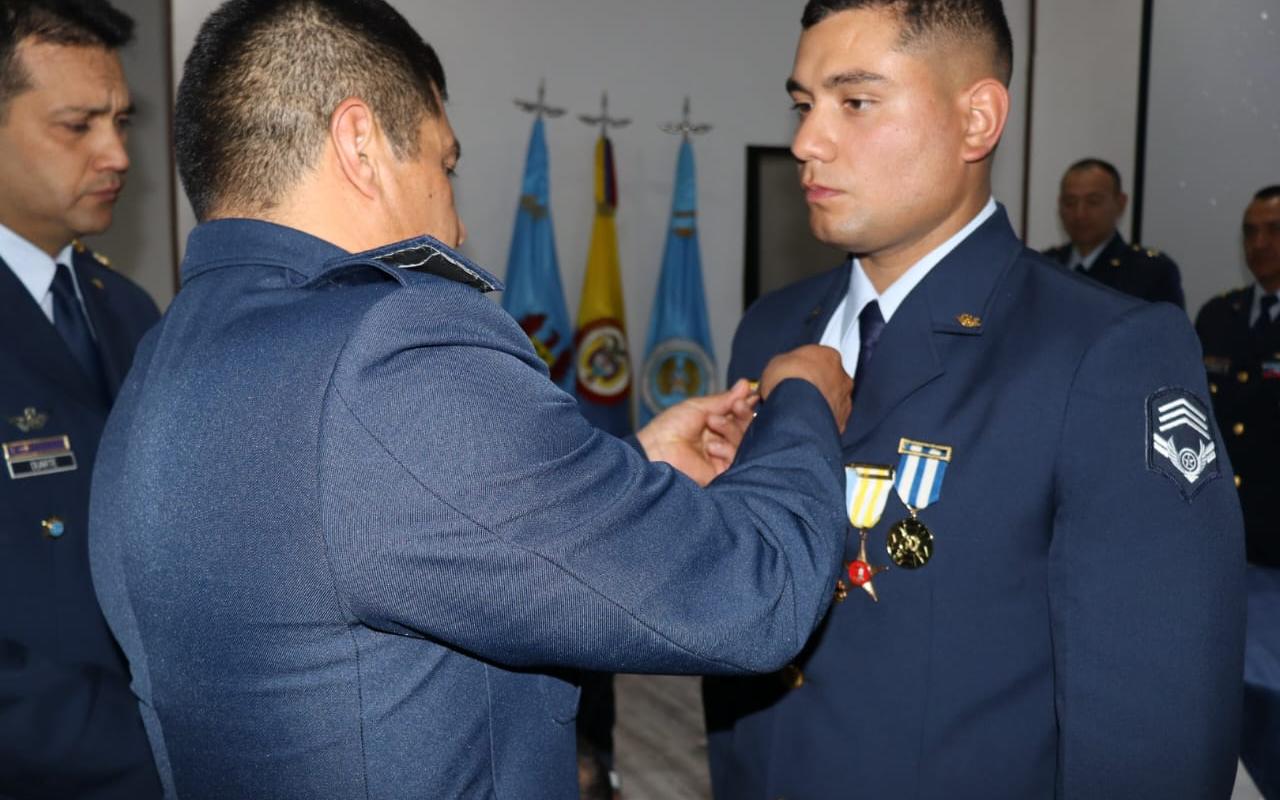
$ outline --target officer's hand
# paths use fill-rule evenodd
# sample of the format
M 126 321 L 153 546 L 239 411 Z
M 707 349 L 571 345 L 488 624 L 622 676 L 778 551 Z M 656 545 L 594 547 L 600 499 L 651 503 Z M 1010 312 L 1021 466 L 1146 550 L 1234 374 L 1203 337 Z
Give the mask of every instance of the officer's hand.
M 745 380 L 741 380 L 728 391 L 713 395 L 687 400 L 663 412 L 636 434 L 649 460 L 668 463 L 701 485 L 707 485 L 731 465 L 759 398 Z
M 766 400 L 774 388 L 784 380 L 791 378 L 803 379 L 813 384 L 825 397 L 830 407 L 840 432 L 844 432 L 851 409 L 852 381 L 843 368 L 839 351 L 833 348 L 817 345 L 807 345 L 774 357 L 766 367 L 760 381 L 760 395 Z

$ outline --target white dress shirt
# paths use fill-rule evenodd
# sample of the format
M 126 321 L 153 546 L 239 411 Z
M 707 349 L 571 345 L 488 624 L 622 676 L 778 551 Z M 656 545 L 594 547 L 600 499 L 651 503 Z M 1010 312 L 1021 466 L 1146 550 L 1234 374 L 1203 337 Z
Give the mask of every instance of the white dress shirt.
M 1249 324 L 1251 328 L 1256 325 L 1262 313 L 1261 302 L 1263 297 L 1268 294 L 1260 284 L 1255 283 L 1252 299 L 1249 317 Z M 1269 312 L 1270 320 L 1273 324 L 1280 315 L 1280 303 L 1273 304 Z
M 956 234 L 916 263 L 881 294 L 877 293 L 857 258 L 852 259 L 851 266 L 852 273 L 848 292 L 835 310 L 820 340 L 820 344 L 838 349 L 841 353 L 843 369 L 852 377 L 856 370 L 860 346 L 859 316 L 864 307 L 876 300 L 886 324 L 913 289 L 928 275 L 930 271 L 997 211 L 996 201 L 992 197 L 978 215 Z
M 70 270 L 78 301 L 84 309 L 83 295 L 72 259 L 72 245 L 67 245 L 55 259 L 4 225 L 0 224 L 0 258 L 7 264 L 43 311 L 50 323 L 54 323 L 54 308 L 51 287 L 58 264 L 65 264 Z M 88 320 L 87 310 L 84 317 Z
M 1076 246 L 1072 245 L 1069 268 L 1074 270 L 1085 271 L 1092 269 L 1093 265 L 1101 254 L 1109 245 L 1114 238 L 1114 234 L 1109 238 L 1088 254 L 1082 255 Z

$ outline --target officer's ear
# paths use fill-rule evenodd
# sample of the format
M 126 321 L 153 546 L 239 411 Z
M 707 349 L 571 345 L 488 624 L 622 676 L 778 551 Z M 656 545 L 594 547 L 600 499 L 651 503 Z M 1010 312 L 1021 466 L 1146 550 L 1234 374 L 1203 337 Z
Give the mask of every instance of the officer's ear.
M 967 163 L 975 163 L 986 159 L 997 146 L 1004 130 L 1010 109 L 1010 101 L 1008 91 L 1002 83 L 994 78 L 985 78 L 965 89 L 964 100 L 967 107 L 965 111 L 965 127 L 962 156 Z
M 329 134 L 337 165 L 347 182 L 361 194 L 371 199 L 379 195 L 381 191 L 379 169 L 380 135 L 373 112 L 363 100 L 354 97 L 348 98 L 338 105 L 331 117 Z
M 1117 196 L 1119 213 L 1121 216 L 1125 213 L 1129 199 L 1129 196 L 1123 192 L 1119 192 Z

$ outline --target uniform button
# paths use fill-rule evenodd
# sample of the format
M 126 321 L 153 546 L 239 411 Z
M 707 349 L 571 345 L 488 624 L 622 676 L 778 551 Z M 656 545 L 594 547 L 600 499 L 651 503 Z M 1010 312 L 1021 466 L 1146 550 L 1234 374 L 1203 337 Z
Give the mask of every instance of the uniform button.
M 1238 437 L 1244 435 L 1245 431 L 1245 427 L 1243 423 L 1236 423 L 1233 428 L 1234 434 Z
M 1250 373 L 1247 371 L 1242 371 L 1238 373 L 1237 378 L 1239 383 L 1244 384 L 1248 383 L 1250 379 Z
M 1234 482 L 1237 489 L 1241 487 L 1242 482 L 1242 478 L 1239 474 L 1234 477 Z
M 41 522 L 43 535 L 47 538 L 56 540 L 62 537 L 65 532 L 65 524 L 63 520 L 56 516 L 51 516 Z
M 1218 395 L 1219 389 L 1216 383 L 1211 383 L 1209 387 L 1211 395 Z

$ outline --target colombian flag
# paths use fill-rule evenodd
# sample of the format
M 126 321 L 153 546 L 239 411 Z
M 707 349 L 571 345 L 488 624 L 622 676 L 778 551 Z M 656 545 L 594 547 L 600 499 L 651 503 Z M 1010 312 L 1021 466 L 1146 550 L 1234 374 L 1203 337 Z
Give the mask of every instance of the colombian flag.
M 631 397 L 633 375 L 626 334 L 625 315 L 615 222 L 617 203 L 617 188 L 611 140 L 602 135 L 595 146 L 595 187 L 596 211 L 585 277 L 578 314 L 578 327 L 575 339 L 575 365 L 577 394 L 582 414 L 600 429 L 617 436 L 626 436 L 632 434 Z

